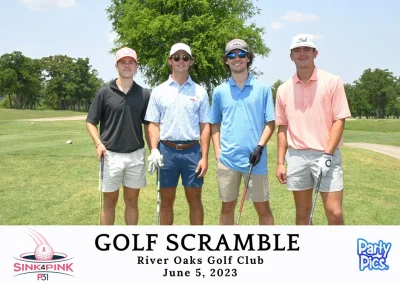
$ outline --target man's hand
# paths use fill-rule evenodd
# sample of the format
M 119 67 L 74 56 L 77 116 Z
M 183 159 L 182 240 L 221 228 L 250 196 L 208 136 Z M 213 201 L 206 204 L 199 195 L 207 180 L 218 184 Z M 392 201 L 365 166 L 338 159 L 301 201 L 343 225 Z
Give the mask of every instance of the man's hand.
M 318 174 L 321 173 L 322 173 L 322 176 L 325 176 L 330 169 L 331 165 L 331 160 L 332 162 L 333 155 L 328 153 L 324 153 L 320 159 L 319 158 L 318 165 Z
M 279 182 L 282 184 L 286 184 L 286 169 L 284 164 L 278 164 L 276 173 L 276 177 L 277 177 Z
M 204 177 L 208 169 L 208 160 L 204 158 L 202 158 L 199 162 L 196 169 L 197 178 L 199 178 Z
M 154 149 L 150 151 L 152 152 L 148 158 L 148 163 L 149 161 L 148 167 L 148 171 L 151 175 L 152 174 L 155 172 L 156 168 L 161 167 L 163 166 L 162 161 L 163 156 L 160 153 L 158 149 Z
M 101 143 L 96 147 L 96 153 L 99 161 L 100 161 L 102 156 L 105 157 L 106 157 L 106 150 L 105 146 Z
M 262 153 L 264 147 L 260 145 L 257 145 L 257 146 L 251 154 L 249 158 L 249 163 L 253 165 L 254 166 L 259 163 L 260 159 L 261 159 Z

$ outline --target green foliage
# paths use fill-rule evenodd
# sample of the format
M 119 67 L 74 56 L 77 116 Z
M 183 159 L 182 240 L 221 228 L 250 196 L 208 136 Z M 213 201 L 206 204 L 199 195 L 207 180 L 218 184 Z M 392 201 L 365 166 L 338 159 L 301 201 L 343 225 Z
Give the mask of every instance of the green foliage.
M 150 85 L 154 86 L 164 81 L 168 78 L 170 71 L 167 65 L 167 59 L 171 46 L 179 41 L 189 45 L 195 58 L 195 64 L 190 74 L 194 80 L 206 87 L 209 92 L 229 76 L 229 74 L 222 61 L 225 46 L 228 41 L 234 38 L 241 38 L 247 41 L 253 52 L 263 57 L 268 55 L 270 50 L 264 45 L 262 37 L 265 29 L 256 27 L 254 23 L 247 24 L 251 18 L 259 13 L 259 9 L 253 5 L 253 1 L 245 0 L 194 0 L 190 1 L 176 0 L 150 0 L 146 1 L 138 0 L 112 0 L 112 4 L 107 8 L 108 16 L 112 23 L 113 28 L 119 36 L 117 40 L 118 46 L 128 46 L 135 49 L 138 53 L 138 60 L 141 66 L 141 70 Z
M 63 55 L 50 56 L 40 59 L 32 59 L 25 56 L 19 51 L 14 51 L 13 53 L 7 54 L 3 54 L 0 58 L 0 94 L 6 97 L 1 106 L 20 109 L 65 109 L 80 110 L 83 104 L 86 111 L 89 107 L 91 102 L 96 92 L 104 83 L 98 76 L 97 70 L 91 68 L 88 58 L 84 59 L 80 58 L 76 59 Z
M 351 110 L 354 116 L 360 117 L 364 115 L 368 118 L 372 117 L 379 118 L 384 118 L 390 116 L 394 116 L 399 117 L 400 113 L 400 104 L 399 79 L 394 76 L 393 73 L 386 70 L 376 69 L 372 71 L 371 69 L 366 69 L 361 76 L 352 87 L 351 85 L 346 85 L 346 90 Z
M 279 86 L 283 84 L 284 82 L 280 80 L 278 80 L 271 86 L 273 97 L 274 103 L 276 103 L 276 94 L 279 87 Z

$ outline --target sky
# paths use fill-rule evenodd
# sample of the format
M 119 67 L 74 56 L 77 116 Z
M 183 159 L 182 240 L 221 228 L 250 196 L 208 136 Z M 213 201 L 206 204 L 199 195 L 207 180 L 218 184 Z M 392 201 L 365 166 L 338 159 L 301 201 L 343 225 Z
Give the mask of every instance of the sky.
M 319 54 L 315 62 L 317 67 L 340 76 L 345 83 L 352 83 L 360 77 L 365 69 L 387 69 L 400 78 L 400 0 L 306 0 L 300 1 L 284 0 L 274 1 L 264 0 L 252 2 L 261 9 L 260 14 L 251 19 L 258 27 L 262 27 L 266 30 L 262 37 L 264 42 L 272 51 L 266 58 L 256 57 L 254 65 L 258 71 L 264 73 L 258 78 L 271 85 L 278 80 L 286 81 L 295 73 L 295 67 L 289 56 L 289 49 L 291 38 L 300 33 L 313 34 Z M 18 51 L 31 58 L 41 58 L 46 56 L 63 54 L 74 58 L 89 58 L 92 68 L 97 69 L 102 80 L 107 81 L 117 76 L 114 66 L 114 55 L 109 52 L 114 46 L 113 40 L 117 38 L 105 11 L 110 4 L 110 0 L 1 0 L 0 35 L 0 55 Z M 149 87 L 140 73 L 134 79 L 143 86 Z M 140 64 L 140 53 L 138 57 Z

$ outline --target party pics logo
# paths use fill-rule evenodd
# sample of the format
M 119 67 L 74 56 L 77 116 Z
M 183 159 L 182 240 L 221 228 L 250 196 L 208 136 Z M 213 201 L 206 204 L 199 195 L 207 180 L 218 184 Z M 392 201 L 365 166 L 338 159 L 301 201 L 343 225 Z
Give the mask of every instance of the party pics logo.
M 359 256 L 359 267 L 360 271 L 364 271 L 365 269 L 374 270 L 389 270 L 389 266 L 387 262 L 388 255 L 391 248 L 391 243 L 389 242 L 386 243 L 381 240 L 378 241 L 378 243 L 371 243 L 364 239 L 360 238 L 357 241 L 357 252 Z
M 47 281 L 51 279 L 50 275 L 64 275 L 73 277 L 73 262 L 69 261 L 73 258 L 69 258 L 65 253 L 55 252 L 49 242 L 39 233 L 32 229 L 28 229 L 27 235 L 28 234 L 36 245 L 33 252 L 22 253 L 19 258 L 13 258 L 17 260 L 14 264 L 14 277 L 24 275 L 34 275 L 37 280 Z

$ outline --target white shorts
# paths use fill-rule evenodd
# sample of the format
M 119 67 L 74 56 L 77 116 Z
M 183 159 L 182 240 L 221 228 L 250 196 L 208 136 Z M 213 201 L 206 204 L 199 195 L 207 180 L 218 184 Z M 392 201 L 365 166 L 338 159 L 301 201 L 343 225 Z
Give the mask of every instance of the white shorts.
M 104 192 L 116 192 L 122 185 L 126 187 L 137 189 L 144 188 L 147 184 L 146 180 L 145 157 L 145 149 L 143 148 L 130 153 L 120 153 L 109 151 L 108 150 L 104 159 L 103 185 L 102 190 Z
M 286 184 L 288 189 L 292 191 L 307 190 L 305 189 L 315 188 L 318 177 L 318 161 L 324 153 L 322 152 L 309 149 L 303 150 L 299 150 L 291 148 L 288 148 L 286 155 L 287 169 L 287 180 Z M 320 192 L 328 192 L 343 191 L 343 175 L 341 155 L 339 149 L 336 149 L 332 158 L 331 169 L 327 172 L 326 176 L 322 177 L 320 187 Z

